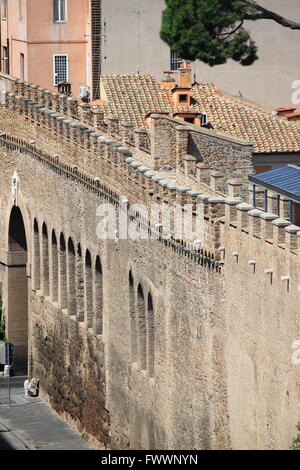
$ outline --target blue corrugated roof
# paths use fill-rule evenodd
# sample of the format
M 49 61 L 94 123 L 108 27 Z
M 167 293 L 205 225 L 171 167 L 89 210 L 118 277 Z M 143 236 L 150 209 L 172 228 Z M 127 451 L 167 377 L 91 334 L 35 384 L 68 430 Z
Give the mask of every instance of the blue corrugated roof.
M 271 189 L 273 191 L 285 196 L 298 202 L 300 202 L 300 168 L 295 165 L 289 165 L 273 169 L 266 172 L 261 173 L 257 175 L 250 176 L 249 180 L 254 183 L 267 189 Z

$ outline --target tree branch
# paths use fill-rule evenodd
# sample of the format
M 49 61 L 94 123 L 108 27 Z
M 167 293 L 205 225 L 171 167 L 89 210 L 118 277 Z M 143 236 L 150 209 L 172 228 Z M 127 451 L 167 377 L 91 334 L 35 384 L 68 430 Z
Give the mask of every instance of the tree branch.
M 216 36 L 225 36 L 220 39 L 224 40 L 229 38 L 227 37 L 229 37 L 235 33 L 243 26 L 244 20 L 242 20 L 240 24 L 233 30 L 225 33 L 220 33 Z
M 260 19 L 269 19 L 274 21 L 281 25 L 281 26 L 296 30 L 300 30 L 300 23 L 294 22 L 296 21 L 289 20 L 276 13 L 265 8 L 257 3 L 256 1 L 252 0 L 245 0 L 245 3 L 248 4 L 258 11 L 260 13 L 250 13 L 246 15 L 245 14 L 245 19 L 253 20 Z

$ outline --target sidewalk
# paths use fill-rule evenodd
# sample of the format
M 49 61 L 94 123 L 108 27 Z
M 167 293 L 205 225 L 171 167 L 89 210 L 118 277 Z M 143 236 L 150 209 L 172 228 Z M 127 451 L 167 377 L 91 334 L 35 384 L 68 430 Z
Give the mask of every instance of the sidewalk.
M 11 407 L 8 406 L 7 378 L 0 377 L 0 450 L 96 450 L 90 446 L 65 422 L 54 414 L 48 406 L 36 398 L 25 398 L 23 384 L 26 377 L 17 377 L 11 378 Z

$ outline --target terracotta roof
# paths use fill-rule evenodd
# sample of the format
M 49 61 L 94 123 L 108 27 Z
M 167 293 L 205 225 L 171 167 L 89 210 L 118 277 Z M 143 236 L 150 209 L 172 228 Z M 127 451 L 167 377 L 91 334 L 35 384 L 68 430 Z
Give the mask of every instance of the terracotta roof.
M 152 75 L 136 75 L 123 76 L 117 75 L 106 75 L 101 77 L 101 81 L 104 87 L 107 98 L 109 111 L 113 115 L 118 116 L 121 121 L 129 122 L 139 127 L 144 126 L 144 120 L 147 113 L 172 112 L 172 105 L 170 102 L 172 93 L 162 88 Z
M 195 102 L 188 110 L 208 114 L 208 119 L 215 129 L 232 136 L 247 140 L 253 143 L 255 153 L 288 152 L 295 152 L 300 151 L 300 125 L 278 116 L 271 111 L 259 106 L 222 93 L 212 82 L 194 85 L 192 89 L 192 95 Z M 161 112 L 173 114 L 177 112 L 184 112 L 183 108 L 177 108 L 173 105 L 172 92 L 161 87 L 152 75 L 129 75 L 125 76 L 111 75 L 104 75 L 101 80 L 106 94 L 108 103 L 105 107 L 104 111 L 109 114 L 118 116 L 121 121 L 130 122 L 136 126 L 141 127 L 145 125 L 145 115 L 150 112 L 157 113 Z

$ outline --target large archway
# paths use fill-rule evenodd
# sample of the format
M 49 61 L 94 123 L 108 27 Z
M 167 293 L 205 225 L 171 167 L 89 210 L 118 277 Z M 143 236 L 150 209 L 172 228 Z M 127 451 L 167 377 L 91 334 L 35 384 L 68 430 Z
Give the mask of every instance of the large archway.
M 6 331 L 9 341 L 15 346 L 13 367 L 15 374 L 27 374 L 28 354 L 28 281 L 26 269 L 27 259 L 27 243 L 24 222 L 20 209 L 14 206 L 10 215 L 8 235 L 7 272 L 7 284 L 5 308 L 6 326 Z

